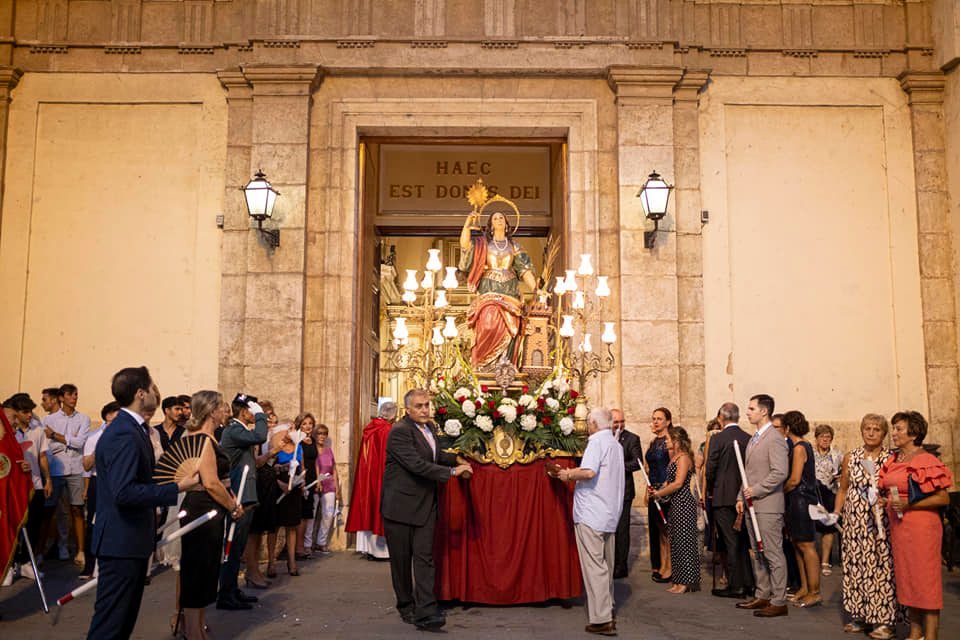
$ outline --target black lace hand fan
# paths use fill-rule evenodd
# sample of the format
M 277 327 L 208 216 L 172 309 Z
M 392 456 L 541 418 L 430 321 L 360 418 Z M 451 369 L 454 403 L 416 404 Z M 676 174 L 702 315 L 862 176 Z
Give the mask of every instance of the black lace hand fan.
M 154 482 L 158 484 L 175 483 L 195 475 L 199 470 L 201 453 L 206 440 L 205 435 L 200 434 L 192 436 L 186 436 L 171 445 L 161 456 L 157 462 L 153 475 Z

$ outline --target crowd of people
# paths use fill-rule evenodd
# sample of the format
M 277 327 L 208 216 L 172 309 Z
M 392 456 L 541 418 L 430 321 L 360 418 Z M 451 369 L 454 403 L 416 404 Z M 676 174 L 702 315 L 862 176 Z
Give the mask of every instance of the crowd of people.
M 909 621 L 911 639 L 936 640 L 943 597 L 940 571 L 941 517 L 953 480 L 948 469 L 922 446 L 929 426 L 921 413 L 865 414 L 860 425 L 861 445 L 843 454 L 833 447 L 834 431 L 826 424 L 812 428 L 800 410 L 777 414 L 772 396 L 761 393 L 750 398 L 745 414 L 751 430 L 740 428 L 740 406 L 724 402 L 698 449 L 665 406 L 652 412 L 652 438 L 645 452 L 619 409 L 594 408 L 587 417 L 588 439 L 578 467 L 548 470 L 557 481 L 574 483 L 572 518 L 585 590 L 589 633 L 617 635 L 613 580 L 627 577 L 635 471 L 645 476 L 652 579 L 676 595 L 700 592 L 704 549 L 723 566 L 712 596 L 739 599 L 735 606 L 758 617 L 786 616 L 791 605 L 808 610 L 822 604 L 821 577 L 832 575 L 834 541 L 839 536 L 845 632 L 866 633 L 876 640 L 893 639 L 898 622 Z M 327 428 L 307 412 L 282 425 L 270 402 L 240 393 L 228 404 L 216 390 L 163 398 L 145 366 L 120 370 L 111 381 L 114 401 L 102 407 L 99 429 L 77 409 L 78 389 L 71 384 L 42 391 L 44 418 L 37 417 L 31 396 L 20 392 L 3 402 L 3 423 L 14 426 L 34 488 L 27 515 L 27 536 L 39 555 L 69 560 L 72 539 L 81 579 L 99 579 L 89 638 L 130 637 L 152 565 L 170 565 L 179 575 L 170 628 L 192 640 L 208 638 L 205 608 L 248 609 L 258 600 L 241 589 L 237 579 L 243 566 L 247 589 L 269 589 L 280 559 L 290 576 L 299 576 L 298 562 L 326 553 L 340 500 L 340 484 Z M 357 534 L 357 550 L 372 559 L 389 559 L 392 582 L 402 620 L 423 629 L 441 628 L 446 620 L 434 593 L 433 539 L 440 485 L 455 477 L 468 481 L 473 471 L 467 460 L 444 452 L 438 443 L 429 391 L 414 389 L 404 396 L 405 416 L 397 422 L 398 404 L 387 401 L 364 431 L 354 484 L 354 503 L 346 529 Z M 200 438 L 198 468 L 165 485 L 154 483 L 155 461 L 187 438 Z M 24 544 L 5 578 L 36 578 Z M 164 532 L 174 531 L 174 519 L 185 530 L 178 544 L 155 544 Z M 150 426 L 158 407 L 164 421 Z
M 340 482 L 327 427 L 305 412 L 291 423 L 280 423 L 270 402 L 240 393 L 228 404 L 216 390 L 162 398 L 146 367 L 120 370 L 112 380 L 113 401 L 102 407 L 99 427 L 77 409 L 79 391 L 72 383 L 44 389 L 41 394 L 42 419 L 29 393 L 16 393 L 2 404 L 23 451 L 23 470 L 31 475 L 34 491 L 27 509 L 25 529 L 38 567 L 51 557 L 76 564 L 81 582 L 96 579 L 97 597 L 89 638 L 128 637 L 133 630 L 143 589 L 154 569 L 167 564 L 178 574 L 170 624 L 173 633 L 195 640 L 209 637 L 203 610 L 211 604 L 226 610 L 249 610 L 258 599 L 241 589 L 238 580 L 242 565 L 247 589 L 267 589 L 277 574 L 273 562 L 285 558 L 288 575 L 299 576 L 298 562 L 331 553 L 328 547 L 341 502 Z M 187 438 L 199 438 L 197 473 L 169 484 L 154 483 L 155 464 L 165 453 Z M 37 578 L 22 538 L 2 582 L 8 586 L 16 577 Z M 215 514 L 171 544 L 155 545 L 162 533 L 175 531 L 211 512 Z M 163 422 L 150 425 L 159 408 Z M 282 528 L 284 545 L 277 543 Z
M 833 575 L 832 552 L 836 535 L 840 538 L 844 632 L 866 633 L 876 640 L 893 639 L 897 622 L 909 620 L 911 639 L 936 639 L 943 601 L 941 572 L 942 509 L 948 505 L 952 476 L 944 464 L 922 446 L 929 426 L 922 415 L 914 411 L 897 412 L 890 420 L 873 412 L 864 416 L 859 427 L 863 444 L 843 454 L 833 448 L 834 431 L 828 424 L 815 427 L 813 443 L 807 440 L 811 426 L 801 411 L 774 413 L 774 399 L 764 393 L 751 398 L 745 414 L 754 434 L 741 428 L 739 406 L 725 402 L 709 426 L 706 440 L 695 454 L 686 429 L 673 425 L 670 410 L 661 407 L 652 412 L 651 427 L 654 436 L 643 458 L 648 481 L 647 499 L 653 581 L 672 584 L 667 591 L 680 594 L 700 590 L 702 550 L 712 552 L 722 565 L 721 586 L 712 589 L 712 596 L 740 599 L 736 606 L 759 617 L 787 616 L 791 604 L 801 609 L 822 605 L 821 576 Z M 623 447 L 625 461 L 634 461 L 638 455 L 633 447 Z M 611 578 L 624 575 L 611 563 Z M 629 538 L 617 538 L 617 544 L 629 547 Z M 618 548 L 617 557 L 628 553 Z

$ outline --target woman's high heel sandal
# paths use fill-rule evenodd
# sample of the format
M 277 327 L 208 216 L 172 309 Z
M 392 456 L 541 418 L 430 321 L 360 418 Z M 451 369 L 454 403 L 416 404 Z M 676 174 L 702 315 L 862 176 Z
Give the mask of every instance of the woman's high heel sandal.
M 300 574 L 298 569 L 296 568 L 291 568 L 291 566 L 289 562 L 287 564 L 288 574 L 291 576 L 299 576 Z

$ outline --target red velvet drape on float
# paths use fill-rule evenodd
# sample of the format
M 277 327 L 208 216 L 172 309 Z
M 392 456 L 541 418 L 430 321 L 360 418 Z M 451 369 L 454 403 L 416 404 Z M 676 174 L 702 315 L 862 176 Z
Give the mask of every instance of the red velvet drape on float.
M 515 464 L 505 470 L 493 465 L 474 465 L 473 477 L 467 481 L 452 480 L 444 485 L 440 499 L 440 514 L 436 529 L 434 556 L 436 564 L 436 591 L 438 599 L 498 605 L 540 602 L 555 598 L 566 599 L 578 597 L 582 591 L 580 570 L 572 519 L 573 485 L 549 478 L 546 474 L 545 459 L 526 465 Z M 569 468 L 575 466 L 571 457 L 552 460 L 561 467 Z

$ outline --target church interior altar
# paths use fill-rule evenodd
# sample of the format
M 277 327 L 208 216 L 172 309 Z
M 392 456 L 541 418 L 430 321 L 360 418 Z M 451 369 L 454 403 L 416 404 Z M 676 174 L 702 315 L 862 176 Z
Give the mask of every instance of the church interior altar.
M 573 458 L 538 459 L 530 464 L 515 464 L 503 469 L 495 464 L 474 464 L 473 477 L 467 481 L 453 480 L 445 484 L 440 497 L 440 512 L 435 534 L 436 591 L 438 599 L 497 605 L 506 605 L 576 598 L 582 591 L 580 570 L 572 519 L 573 485 L 549 478 L 546 472 L 546 463 L 552 462 L 563 468 L 575 467 Z

